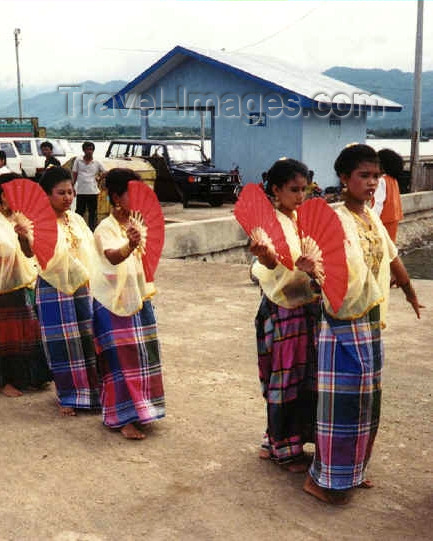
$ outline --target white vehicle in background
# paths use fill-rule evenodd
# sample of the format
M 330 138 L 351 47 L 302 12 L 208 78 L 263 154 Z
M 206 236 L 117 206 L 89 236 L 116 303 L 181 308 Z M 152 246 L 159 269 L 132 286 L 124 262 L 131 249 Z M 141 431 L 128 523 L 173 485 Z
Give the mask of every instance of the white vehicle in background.
M 41 150 L 41 144 L 45 141 L 49 141 L 53 146 L 53 156 L 57 158 L 62 165 L 72 157 L 76 155 L 73 150 L 69 142 L 65 139 L 33 138 L 23 137 L 14 137 L 12 140 L 20 156 L 21 166 L 24 176 L 31 178 L 35 177 L 42 172 L 44 168 L 45 158 Z
M 16 148 L 12 139 L 0 137 L 0 150 L 4 151 L 6 155 L 6 166 L 13 172 L 20 174 L 22 174 L 21 158 Z

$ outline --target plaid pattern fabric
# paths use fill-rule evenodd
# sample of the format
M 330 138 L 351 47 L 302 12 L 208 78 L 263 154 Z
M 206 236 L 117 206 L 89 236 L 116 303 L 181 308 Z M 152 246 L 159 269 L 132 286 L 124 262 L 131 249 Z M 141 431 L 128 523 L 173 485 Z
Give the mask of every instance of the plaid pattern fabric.
M 64 407 L 81 408 L 87 409 L 99 407 L 99 385 L 96 367 L 96 357 L 94 349 L 92 326 L 92 307 L 88 287 L 83 285 L 71 296 L 56 289 L 40 277 L 38 277 L 36 289 L 36 301 L 41 327 L 42 339 L 47 359 L 52 372 L 60 405 Z
M 26 288 L 22 288 L 15 291 L 0 295 L 0 388 L 9 383 L 20 389 L 24 389 L 30 386 L 39 386 L 51 379 L 49 371 L 42 348 L 40 328 L 32 297 L 33 291 Z
M 342 490 L 352 488 L 362 483 L 378 427 L 380 414 L 381 389 L 382 347 L 378 305 L 365 316 L 356 320 L 344 321 L 335 320 L 327 314 L 323 320 L 319 337 L 318 360 L 318 402 L 316 454 L 310 472 L 316 483 L 324 488 Z
M 258 354 L 259 377 L 267 407 L 267 428 L 262 447 L 269 450 L 271 458 L 280 462 L 289 461 L 303 453 L 303 443 L 314 441 L 316 402 L 315 380 L 316 358 L 316 340 L 319 308 L 318 303 L 312 303 L 293 309 L 284 308 L 275 304 L 264 295 L 256 318 L 256 331 Z
M 147 300 L 139 312 L 131 316 L 122 317 L 114 314 L 101 305 L 98 301 L 94 299 L 94 318 L 95 340 L 99 368 L 102 378 L 102 388 L 101 399 L 104 424 L 112 428 L 121 427 L 133 422 L 148 423 L 165 416 L 165 406 L 159 347 L 156 322 L 151 302 Z

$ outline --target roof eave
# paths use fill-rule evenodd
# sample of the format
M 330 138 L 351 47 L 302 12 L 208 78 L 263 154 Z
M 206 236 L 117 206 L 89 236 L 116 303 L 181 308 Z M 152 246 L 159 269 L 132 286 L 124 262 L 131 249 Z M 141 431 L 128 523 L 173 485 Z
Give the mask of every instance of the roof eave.
M 128 109 L 124 97 L 142 82 L 165 64 L 177 54 L 205 62 L 218 68 L 230 73 L 243 76 L 242 77 L 261 84 L 275 92 L 290 93 L 299 97 L 301 106 L 307 108 L 312 108 L 315 103 L 319 103 L 311 98 L 267 80 L 235 67 L 197 52 L 178 45 L 171 50 L 146 70 L 129 83 L 103 104 L 108 108 Z M 398 112 L 404 108 L 399 104 L 395 103 L 391 105 L 385 105 L 353 104 L 354 110 Z M 338 105 L 338 102 L 329 102 L 327 106 Z

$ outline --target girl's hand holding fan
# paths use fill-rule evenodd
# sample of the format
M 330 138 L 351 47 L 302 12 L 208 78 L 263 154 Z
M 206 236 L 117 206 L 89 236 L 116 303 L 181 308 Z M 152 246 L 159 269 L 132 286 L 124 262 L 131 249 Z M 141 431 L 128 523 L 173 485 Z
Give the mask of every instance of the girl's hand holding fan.
M 162 251 L 164 243 L 164 218 L 159 201 L 153 190 L 142 181 L 131 180 L 128 184 L 128 190 L 130 213 L 130 222 L 134 229 L 138 230 L 140 234 L 139 246 L 142 254 L 142 260 L 147 282 L 154 282 L 154 276 Z
M 57 219 L 54 211 L 47 196 L 41 187 L 36 183 L 28 179 L 18 178 L 3 184 L 2 186 L 8 206 L 13 212 L 13 220 L 15 221 L 17 234 L 21 237 L 26 237 L 32 251 L 36 257 L 42 269 L 45 269 L 48 262 L 54 254 L 57 241 Z
M 298 229 L 301 240 L 303 262 L 299 260 L 295 263 L 305 267 L 313 263 L 311 273 L 320 284 L 335 313 L 340 309 L 347 290 L 348 280 L 348 272 L 345 249 L 345 234 L 339 218 L 332 208 L 322 199 L 315 198 L 307 201 L 298 208 Z
M 250 183 L 244 187 L 235 205 L 234 211 L 235 217 L 246 233 L 252 240 L 251 251 L 260 258 L 270 268 L 275 267 L 278 261 L 293 271 L 293 261 L 280 223 L 277 218 L 275 210 L 260 186 Z

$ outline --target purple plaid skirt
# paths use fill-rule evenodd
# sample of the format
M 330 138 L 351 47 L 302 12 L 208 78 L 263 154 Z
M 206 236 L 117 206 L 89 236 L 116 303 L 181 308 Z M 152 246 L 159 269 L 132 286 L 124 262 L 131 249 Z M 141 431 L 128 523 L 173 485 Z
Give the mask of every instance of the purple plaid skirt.
M 316 343 L 319 307 L 319 303 L 312 303 L 293 309 L 284 308 L 275 304 L 264 295 L 256 317 L 256 330 L 258 354 L 259 377 L 267 407 L 267 428 L 262 447 L 268 450 L 271 458 L 279 462 L 289 461 L 303 454 L 303 443 L 314 441 L 316 406 L 315 378 L 316 370 Z
M 34 304 L 34 291 L 27 288 L 21 288 L 14 291 L 0 295 L 0 387 L 10 383 L 21 390 L 33 386 L 38 387 L 52 379 L 46 361 L 41 341 L 41 331 Z

